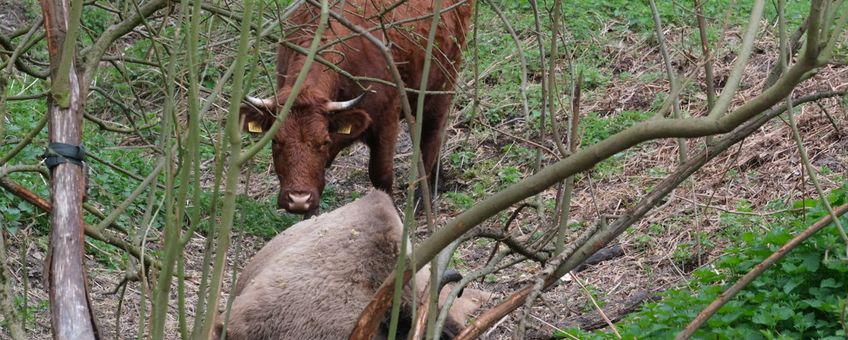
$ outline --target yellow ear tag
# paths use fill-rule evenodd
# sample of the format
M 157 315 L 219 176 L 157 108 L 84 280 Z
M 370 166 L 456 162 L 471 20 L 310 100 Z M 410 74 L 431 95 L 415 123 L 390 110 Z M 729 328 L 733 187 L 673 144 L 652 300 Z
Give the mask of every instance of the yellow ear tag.
M 252 133 L 259 133 L 263 132 L 263 130 L 260 124 L 255 121 L 249 121 L 248 124 L 248 131 Z
M 347 124 L 339 129 L 337 132 L 337 133 L 347 135 L 351 134 L 352 126 L 351 124 Z

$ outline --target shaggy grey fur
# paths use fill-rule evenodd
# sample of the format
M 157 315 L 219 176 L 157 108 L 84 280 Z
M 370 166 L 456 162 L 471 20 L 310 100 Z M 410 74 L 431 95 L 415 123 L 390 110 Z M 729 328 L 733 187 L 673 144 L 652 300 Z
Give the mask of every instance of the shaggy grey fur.
M 299 223 L 286 230 L 267 243 L 251 260 L 243 271 L 233 292 L 236 296 L 231 310 L 227 338 L 232 340 L 263 339 L 346 339 L 363 309 L 382 282 L 391 272 L 397 258 L 403 225 L 388 194 L 376 190 L 360 199 L 333 211 Z M 487 293 L 477 291 L 458 300 L 453 307 L 447 324 L 448 334 L 464 326 L 465 319 L 492 296 Z M 427 278 L 421 270 L 416 277 L 418 288 L 422 290 Z M 215 333 L 219 333 L 222 325 L 219 323 Z

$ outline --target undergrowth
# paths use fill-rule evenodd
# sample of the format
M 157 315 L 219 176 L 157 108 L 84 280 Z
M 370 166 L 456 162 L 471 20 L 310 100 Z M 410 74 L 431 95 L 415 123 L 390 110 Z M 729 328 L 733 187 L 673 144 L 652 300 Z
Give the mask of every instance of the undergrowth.
M 831 224 L 800 245 L 760 276 L 724 306 L 695 333 L 694 339 L 846 339 L 846 306 L 845 301 L 848 284 L 848 263 L 845 259 L 845 246 L 835 226 Z M 784 213 L 768 225 L 768 231 L 763 234 L 748 230 L 740 235 L 738 244 L 725 250 L 725 254 L 713 264 L 694 271 L 687 287 L 668 290 L 660 294 L 661 300 L 646 304 L 637 312 L 630 315 L 615 326 L 624 339 L 671 339 L 705 307 L 729 286 L 780 247 L 827 213 L 818 200 L 802 200 L 792 204 L 795 211 L 805 208 L 806 213 Z M 617 338 L 610 332 L 585 332 L 575 328 L 553 334 L 558 338 L 603 339 Z M 848 200 L 848 184 L 830 193 L 829 200 L 833 206 L 845 204 Z M 843 225 L 848 223 L 848 216 L 842 216 Z

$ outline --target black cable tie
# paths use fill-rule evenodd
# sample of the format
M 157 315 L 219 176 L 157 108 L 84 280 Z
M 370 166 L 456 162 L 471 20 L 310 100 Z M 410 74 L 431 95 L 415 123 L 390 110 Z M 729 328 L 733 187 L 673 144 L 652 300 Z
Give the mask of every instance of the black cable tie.
M 42 156 L 48 169 L 52 169 L 60 164 L 69 163 L 77 165 L 82 167 L 85 157 L 85 148 L 81 145 L 75 145 L 63 143 L 49 143 L 45 152 Z

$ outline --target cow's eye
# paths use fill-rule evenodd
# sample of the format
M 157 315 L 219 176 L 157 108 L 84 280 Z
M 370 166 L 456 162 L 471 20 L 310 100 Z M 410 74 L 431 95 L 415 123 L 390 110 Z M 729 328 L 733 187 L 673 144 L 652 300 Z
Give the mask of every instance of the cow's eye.
M 321 141 L 316 141 L 312 144 L 314 148 L 318 149 L 322 149 L 329 145 L 329 140 L 319 140 Z

